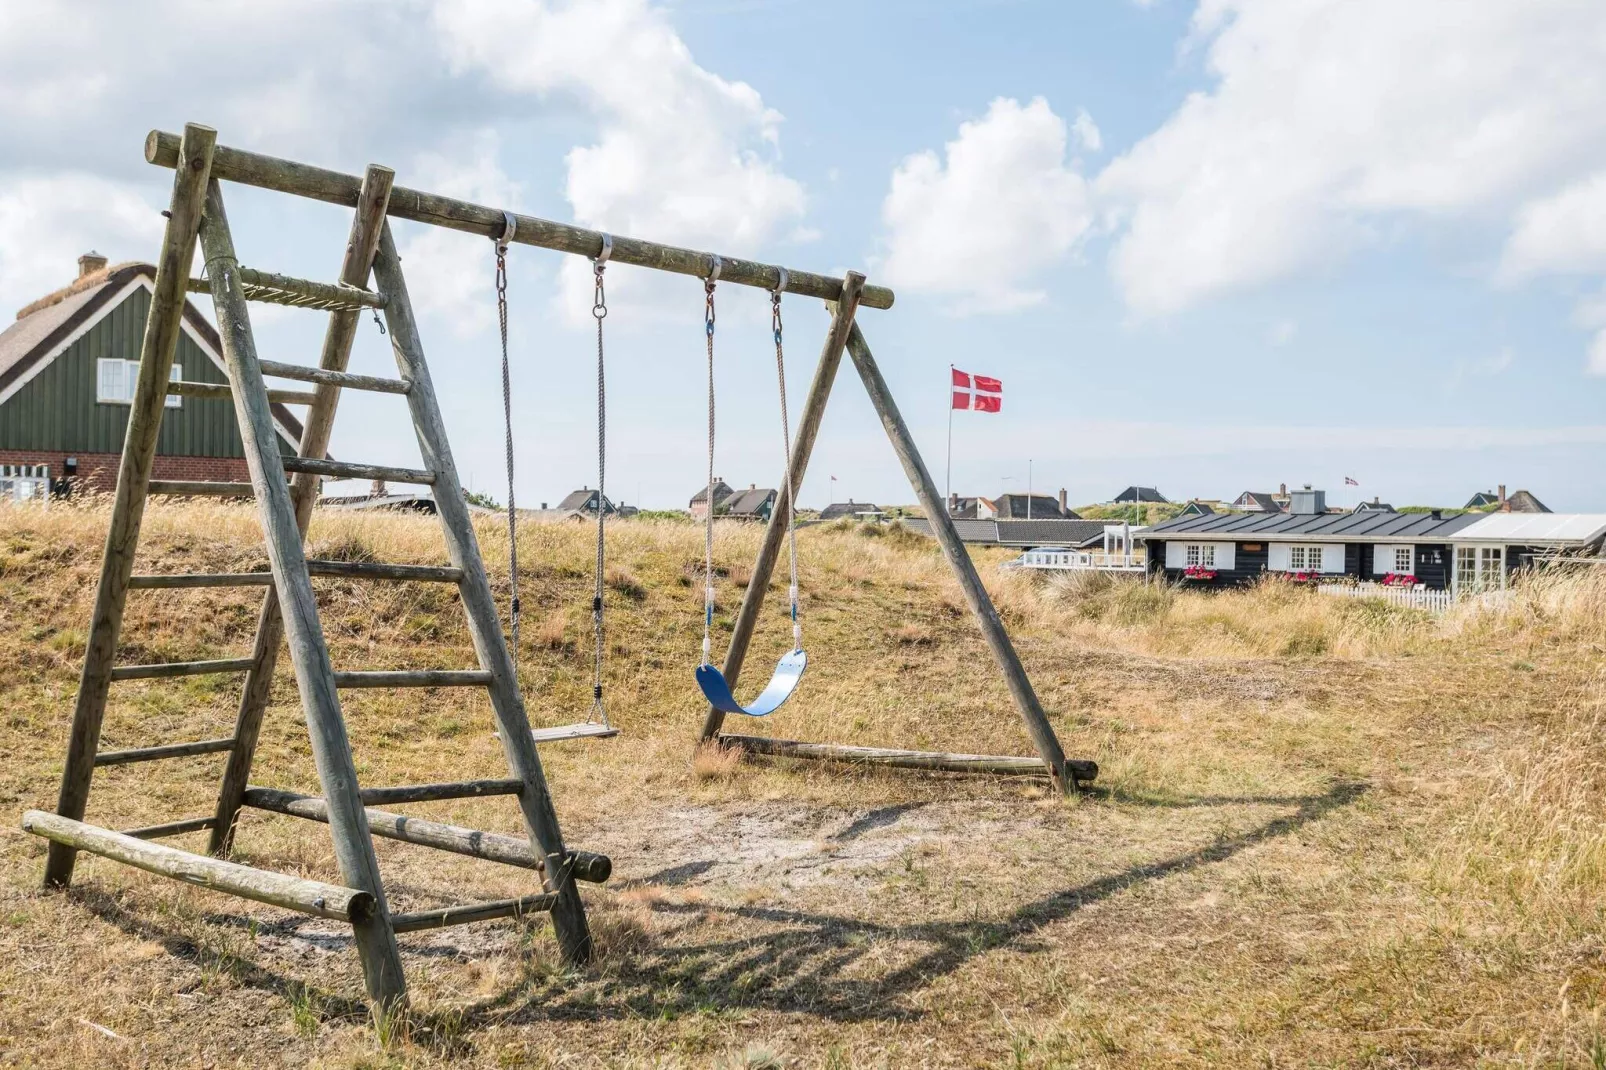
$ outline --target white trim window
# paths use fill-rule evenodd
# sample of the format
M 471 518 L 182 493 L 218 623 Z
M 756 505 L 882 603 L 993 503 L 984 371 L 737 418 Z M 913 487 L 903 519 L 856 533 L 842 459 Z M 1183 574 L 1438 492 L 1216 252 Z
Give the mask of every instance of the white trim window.
M 1186 567 L 1199 567 L 1210 568 L 1215 566 L 1215 544 L 1187 544 L 1185 551 Z
M 1212 542 L 1184 543 L 1180 541 L 1168 541 L 1165 545 L 1165 568 L 1181 570 L 1188 568 L 1231 570 L 1235 567 L 1235 554 L 1236 544 L 1231 542 Z
M 1505 547 L 1501 545 L 1458 545 L 1455 549 L 1455 564 L 1454 583 L 1457 594 L 1503 590 L 1506 584 L 1505 557 Z
M 1319 545 L 1294 544 L 1289 547 L 1289 571 L 1305 571 L 1318 572 L 1322 571 L 1323 559 L 1323 547 Z
M 1415 544 L 1375 544 L 1372 549 L 1372 573 L 1377 576 L 1384 576 L 1392 573 L 1398 575 L 1415 575 L 1417 560 Z
M 99 358 L 96 363 L 96 402 L 102 404 L 131 404 L 136 390 L 140 362 L 111 358 Z M 182 363 L 175 360 L 170 369 L 170 381 L 183 381 Z M 167 408 L 180 408 L 182 404 L 182 395 L 170 395 L 164 400 Z

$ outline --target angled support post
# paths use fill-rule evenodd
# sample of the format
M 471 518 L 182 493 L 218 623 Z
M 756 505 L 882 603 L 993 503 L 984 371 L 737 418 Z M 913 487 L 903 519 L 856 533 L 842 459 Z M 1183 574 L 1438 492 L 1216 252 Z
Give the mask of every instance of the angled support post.
M 170 205 L 141 351 L 140 366 L 125 439 L 100 577 L 97 589 L 56 813 L 63 818 L 80 821 L 85 813 L 126 600 L 167 394 L 169 375 L 180 331 L 189 274 L 217 133 L 209 127 L 186 125 L 179 150 Z M 77 850 L 67 843 L 51 841 L 44 877 L 47 886 L 64 887 L 70 883 Z
M 384 312 L 399 373 L 413 385 L 407 395 L 424 466 L 435 474 L 434 497 L 451 564 L 463 572 L 459 590 L 480 666 L 492 674 L 488 686 L 508 766 L 524 786 L 518 797 L 535 856 L 546 860 L 547 889 L 557 897 L 551 909 L 555 932 L 566 961 L 588 962 L 593 949 L 584 907 L 567 861 L 567 853 L 519 688 L 516 668 L 504 636 L 445 431 L 391 230 L 384 224 L 374 265 L 376 283 L 388 299 Z
M 960 537 L 869 348 L 855 322 L 847 338 L 847 348 L 943 552 L 955 574 L 967 602 L 1000 669 L 1040 757 L 1060 790 L 1068 794 L 1076 792 L 1075 779 L 1067 772 L 1065 755 L 997 612 Z
M 351 752 L 289 488 L 285 480 L 273 420 L 249 322 L 245 295 L 218 181 L 209 181 L 200 237 L 245 453 L 279 599 L 314 758 L 328 809 L 334 851 L 346 886 L 374 896 L 374 910 L 362 919 L 353 919 L 353 930 L 370 998 L 384 1014 L 405 1004 L 405 981 Z
M 801 486 L 806 470 L 865 283 L 865 275 L 847 271 L 840 300 L 834 303 L 833 315 L 799 423 L 793 446 L 789 477 L 784 479 L 736 619 L 722 669 L 725 680 L 734 688 L 742 668 L 792 516 L 790 489 Z M 715 740 L 723 727 L 725 712 L 709 706 L 700 738 L 705 742 Z
M 222 857 L 231 849 L 236 823 L 249 778 L 284 630 L 277 593 L 270 585 L 261 609 L 250 668 L 240 699 L 232 749 L 220 789 L 208 851 Z M 365 172 L 339 276 L 341 282 L 366 289 L 394 177 L 393 170 L 373 164 Z M 318 383 L 305 421 L 297 455 L 318 459 L 325 457 L 341 391 L 340 386 Z M 346 370 L 361 313 L 352 310 L 331 312 L 318 366 L 339 373 Z M 296 473 L 290 492 L 298 528 L 304 540 L 319 491 L 320 477 L 310 473 Z

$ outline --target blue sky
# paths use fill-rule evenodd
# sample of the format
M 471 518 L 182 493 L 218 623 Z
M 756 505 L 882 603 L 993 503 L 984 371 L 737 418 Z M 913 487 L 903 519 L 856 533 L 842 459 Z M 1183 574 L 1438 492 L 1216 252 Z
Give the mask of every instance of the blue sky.
M 1578 1 L 1294 0 L 882 3 L 414 0 L 406 4 L 293 2 L 248 10 L 166 0 L 153 5 L 8 5 L 0 16 L 0 301 L 14 308 L 65 281 L 84 248 L 137 259 L 154 250 L 168 178 L 140 160 L 145 130 L 205 121 L 228 143 L 356 172 L 370 160 L 396 167 L 399 182 L 563 220 L 822 271 L 856 267 L 899 290 L 894 310 L 864 312 L 860 322 L 940 482 L 948 364 L 1005 380 L 1004 413 L 956 418 L 954 489 L 987 494 L 1034 485 L 1092 502 L 1136 481 L 1180 499 L 1311 482 L 1347 503 L 1346 474 L 1386 501 L 1453 505 L 1501 481 L 1565 510 L 1605 509 L 1606 394 L 1606 8 Z M 619 266 L 610 273 L 610 492 L 650 506 L 682 505 L 703 477 L 700 286 Z M 537 249 L 514 249 L 512 279 L 519 502 L 535 505 L 595 480 L 587 267 Z M 501 498 L 501 425 L 489 242 L 398 223 L 398 236 L 464 477 Z M 764 294 L 720 290 L 718 472 L 735 485 L 775 483 L 781 451 Z M 913 498 L 849 369 L 843 370 L 801 500 Z M 348 225 L 345 211 L 231 187 L 229 204 L 243 263 L 331 278 Z M 392 398 L 348 396 L 332 447 L 340 457 L 401 464 L 417 459 L 404 414 Z M 310 313 L 265 309 L 256 321 L 265 357 L 312 360 L 322 324 Z M 791 397 L 800 406 L 826 319 L 817 304 L 786 303 Z M 376 330 L 363 331 L 354 366 L 383 372 L 390 357 Z

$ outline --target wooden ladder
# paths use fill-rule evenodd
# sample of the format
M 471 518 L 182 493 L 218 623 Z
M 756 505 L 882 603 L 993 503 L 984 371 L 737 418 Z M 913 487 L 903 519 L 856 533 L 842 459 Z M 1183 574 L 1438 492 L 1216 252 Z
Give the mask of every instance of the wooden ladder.
M 25 813 L 22 827 L 49 839 L 46 885 L 68 886 L 79 849 L 171 877 L 352 924 L 370 999 L 384 1012 L 404 1004 L 407 991 L 395 933 L 542 911 L 550 912 L 563 954 L 572 963 L 589 959 L 592 943 L 575 880 L 606 881 L 612 865 L 605 856 L 569 850 L 564 844 L 449 446 L 386 214 L 394 174 L 381 166 L 367 168 L 337 285 L 246 269 L 238 264 L 218 181 L 211 176 L 216 132 L 192 124 L 185 129 L 149 316 L 56 812 Z M 343 687 L 484 687 L 490 697 L 511 778 L 366 789 L 360 787 L 338 695 Z M 476 670 L 335 671 L 324 639 L 311 580 L 312 576 L 451 583 L 459 590 L 480 667 Z M 407 482 L 432 486 L 450 565 L 429 566 L 308 560 L 302 546 L 322 476 Z M 261 585 L 267 589 L 251 657 L 152 665 L 116 665 L 116 650 L 128 590 Z M 151 492 L 253 497 L 266 538 L 269 573 L 134 576 L 133 563 L 145 501 Z M 234 672 L 245 676 L 234 734 L 224 738 L 103 752 L 97 746 L 110 685 L 115 681 Z M 229 754 L 214 814 L 119 832 L 83 822 L 95 767 L 225 752 Z M 530 869 L 543 874 L 539 894 L 408 914 L 391 914 L 373 846 L 376 835 Z M 226 390 L 233 400 L 251 483 L 154 482 L 150 477 L 167 394 Z M 239 812 L 246 806 L 328 823 L 343 882 L 339 887 L 226 862 Z M 318 798 L 248 784 L 280 644 L 287 641 L 323 794 Z M 338 398 L 344 388 L 401 394 L 408 405 L 425 467 L 417 470 L 331 461 L 326 453 Z M 259 361 L 246 310 L 252 300 L 327 310 L 329 321 L 318 368 Z M 168 381 L 187 291 L 211 293 L 230 382 L 226 387 Z M 525 820 L 528 840 L 407 818 L 369 806 L 492 795 L 516 796 Z M 346 372 L 360 313 L 382 309 L 400 375 L 394 380 Z M 312 393 L 293 396 L 310 406 L 296 457 L 281 457 L 270 405 L 285 394 L 266 389 L 264 374 L 314 383 Z M 152 840 L 210 829 L 209 855 L 181 851 Z M 202 247 L 206 280 L 188 278 L 196 239 Z

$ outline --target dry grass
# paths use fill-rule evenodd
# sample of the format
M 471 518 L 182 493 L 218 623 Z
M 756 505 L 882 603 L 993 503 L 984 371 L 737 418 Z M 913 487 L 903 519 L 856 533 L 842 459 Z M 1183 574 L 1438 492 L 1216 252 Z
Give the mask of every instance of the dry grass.
M 0 1065 L 653 1066 L 1603 1066 L 1606 971 L 1606 577 L 1539 577 L 1501 603 L 1439 618 L 1272 584 L 1218 597 L 1102 576 L 1054 579 L 999 572 L 1000 551 L 976 556 L 1068 752 L 1102 763 L 1097 792 L 1061 802 L 1036 783 L 878 773 L 692 751 L 703 708 L 691 680 L 701 638 L 701 529 L 663 521 L 610 525 L 608 705 L 620 739 L 549 747 L 542 753 L 570 842 L 615 857 L 614 882 L 585 890 L 599 954 L 584 970 L 564 967 L 544 926 L 499 923 L 404 937 L 415 1013 L 377 1038 L 363 1015 L 355 959 L 340 926 L 306 921 L 85 858 L 69 896 L 37 891 L 43 844 L 15 829 L 17 811 L 52 806 L 105 522 L 104 507 L 0 510 L 0 797 L 12 817 L 0 851 Z M 739 727 L 797 738 L 985 752 L 1027 752 L 1028 744 L 939 554 L 918 535 L 848 522 L 808 528 L 799 536 L 809 675 L 797 697 L 771 719 Z M 536 723 L 578 721 L 589 706 L 590 533 L 569 525 L 523 528 L 523 680 Z M 483 695 L 447 691 L 346 693 L 345 706 L 360 771 L 370 784 L 505 775 Z M 317 580 L 327 639 L 341 668 L 468 667 L 474 655 L 450 588 Z M 250 648 L 260 591 L 137 592 L 124 622 L 125 661 L 238 656 Z M 266 567 L 253 513 L 239 505 L 156 505 L 148 513 L 140 570 L 239 571 Z M 107 747 L 227 735 L 237 678 L 118 684 L 104 730 Z M 203 758 L 98 773 L 90 819 L 126 827 L 207 812 L 221 763 Z M 527 893 L 529 875 L 382 841 L 378 850 L 398 909 Z M 316 517 L 311 540 L 319 556 L 438 564 L 440 536 L 429 518 L 349 513 Z M 250 813 L 239 834 L 242 861 L 338 880 L 324 828 Z M 253 779 L 306 791 L 317 787 L 292 685 L 277 684 Z M 717 657 L 750 572 L 758 530 L 721 524 L 716 543 Z M 487 799 L 419 807 L 425 816 L 516 833 L 515 808 Z M 742 693 L 790 640 L 775 587 Z M 507 538 L 494 522 L 479 533 L 494 568 Z

